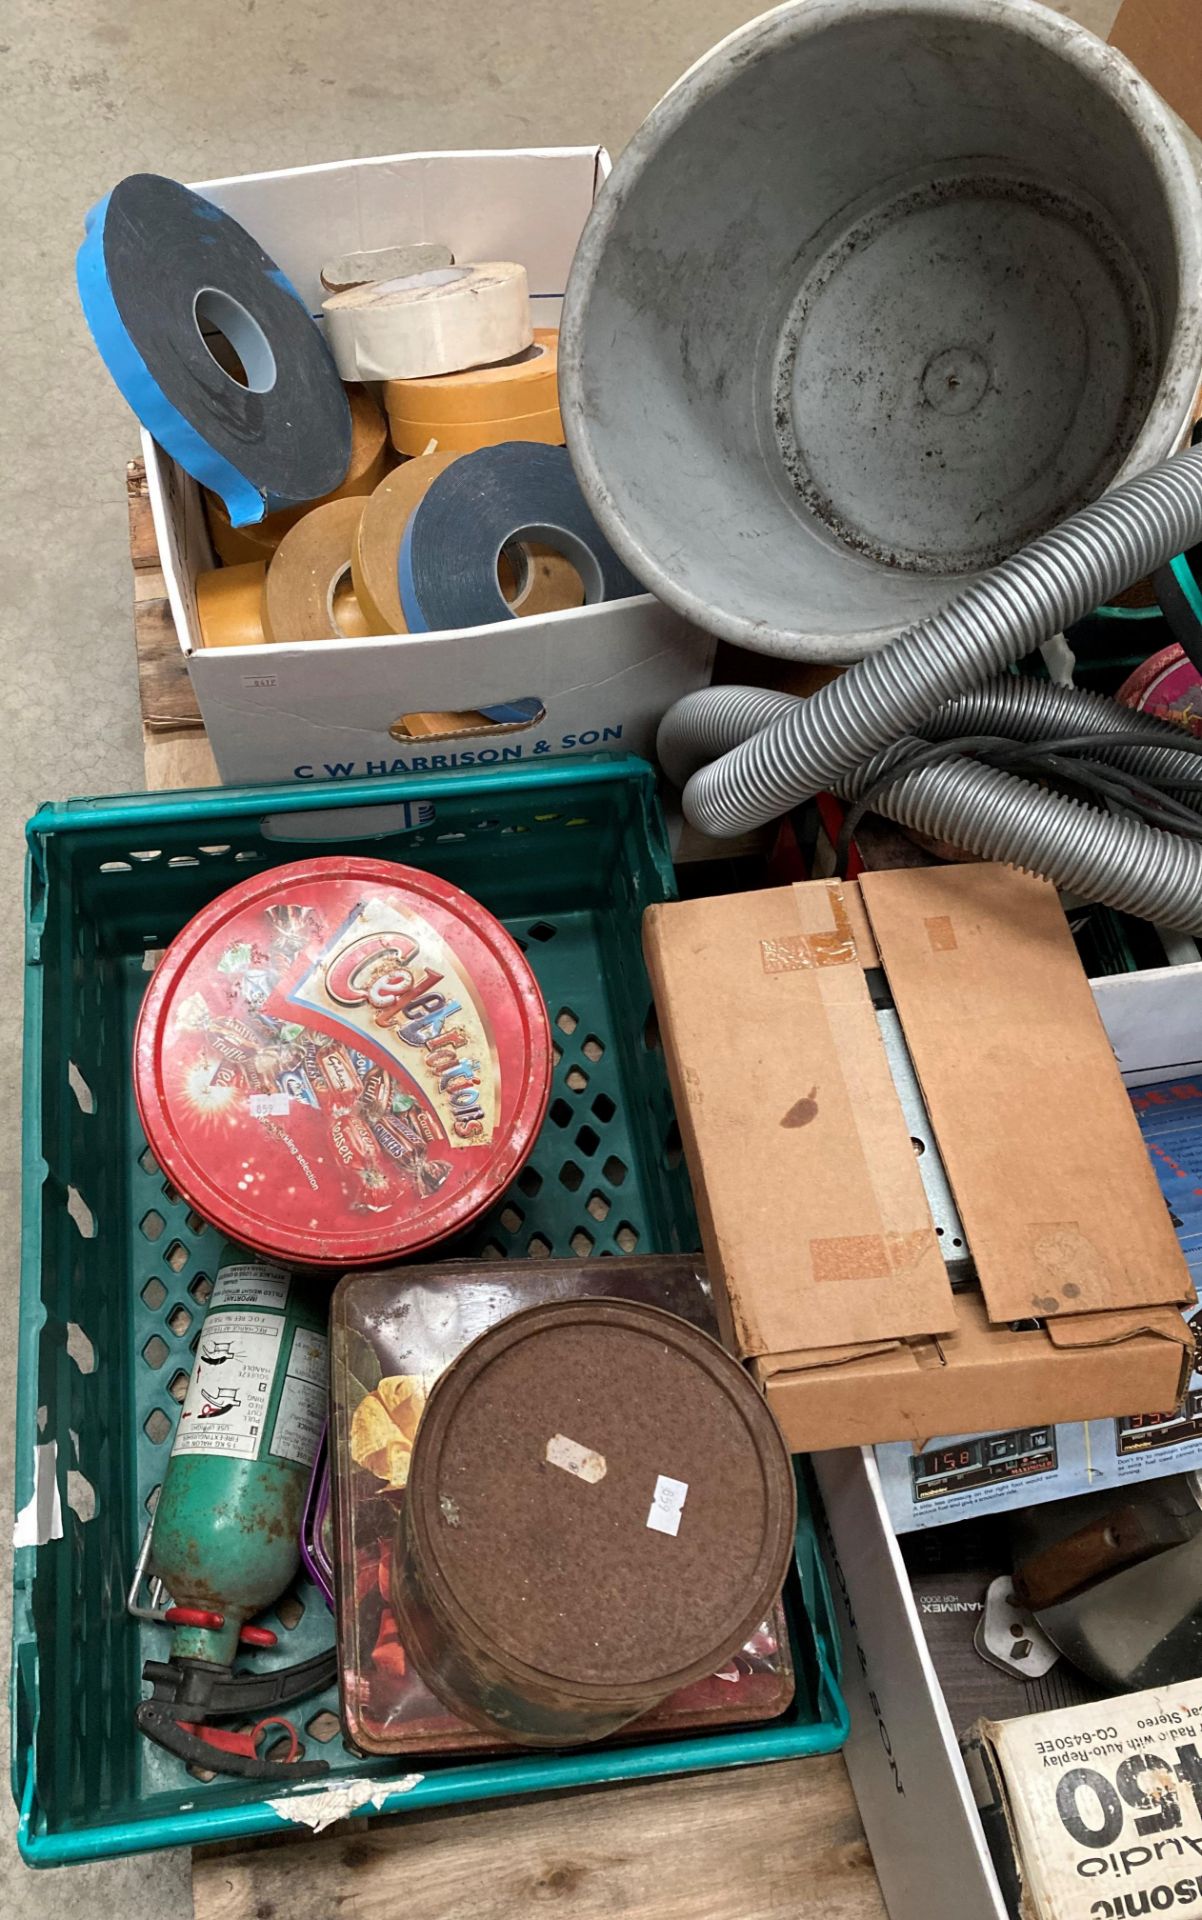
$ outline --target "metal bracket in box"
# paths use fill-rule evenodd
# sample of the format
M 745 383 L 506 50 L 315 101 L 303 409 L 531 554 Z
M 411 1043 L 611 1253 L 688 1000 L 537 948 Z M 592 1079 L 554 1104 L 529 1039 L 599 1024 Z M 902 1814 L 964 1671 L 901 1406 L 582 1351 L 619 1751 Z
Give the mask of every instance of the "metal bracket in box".
M 974 1277 L 971 1256 L 901 1024 L 894 1007 L 876 1004 L 875 1011 L 892 1080 L 918 1159 L 918 1168 L 943 1257 L 954 1286 L 968 1285 Z

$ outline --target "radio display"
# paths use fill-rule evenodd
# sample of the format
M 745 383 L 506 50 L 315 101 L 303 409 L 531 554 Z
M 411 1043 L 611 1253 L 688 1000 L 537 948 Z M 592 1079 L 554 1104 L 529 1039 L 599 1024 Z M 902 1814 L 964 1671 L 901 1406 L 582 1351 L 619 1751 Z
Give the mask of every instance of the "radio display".
M 1055 1470 L 1057 1459 L 1054 1428 L 1042 1427 L 981 1436 L 937 1447 L 911 1459 L 912 1494 L 916 1504 L 946 1497 L 979 1487 L 992 1485 Z
M 1140 1453 L 1182 1444 L 1202 1437 L 1202 1390 L 1189 1392 L 1181 1409 L 1164 1412 L 1143 1413 L 1122 1418 L 1115 1422 L 1117 1452 L 1120 1456 Z

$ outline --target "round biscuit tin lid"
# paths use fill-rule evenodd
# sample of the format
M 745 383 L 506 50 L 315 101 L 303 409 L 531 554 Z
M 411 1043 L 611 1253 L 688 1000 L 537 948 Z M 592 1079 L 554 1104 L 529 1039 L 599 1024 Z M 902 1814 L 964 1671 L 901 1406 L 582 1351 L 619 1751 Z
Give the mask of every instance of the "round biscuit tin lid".
M 538 985 L 518 946 L 491 914 L 458 888 L 411 868 L 371 858 L 325 857 L 283 865 L 238 884 L 201 911 L 176 937 L 156 969 L 139 1016 L 134 1049 L 134 1089 L 147 1140 L 162 1170 L 197 1211 L 238 1242 L 300 1263 L 349 1267 L 414 1253 L 461 1229 L 489 1206 L 524 1164 L 546 1112 L 551 1070 L 550 1030 Z
M 482 1675 L 515 1687 L 552 1684 L 562 1706 L 645 1689 L 648 1704 L 715 1670 L 770 1611 L 792 1557 L 796 1507 L 790 1456 L 765 1401 L 743 1369 L 708 1334 L 659 1308 L 605 1297 L 531 1306 L 479 1336 L 444 1373 L 430 1394 L 415 1438 L 404 1511 L 425 1592 L 447 1633 Z

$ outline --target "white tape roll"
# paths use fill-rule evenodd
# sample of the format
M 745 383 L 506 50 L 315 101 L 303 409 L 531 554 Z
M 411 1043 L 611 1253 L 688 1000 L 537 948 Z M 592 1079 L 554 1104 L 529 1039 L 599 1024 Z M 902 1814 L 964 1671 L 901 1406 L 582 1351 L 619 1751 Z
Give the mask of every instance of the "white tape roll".
M 528 348 L 533 341 L 526 271 L 519 263 L 497 262 L 447 267 L 388 281 L 358 286 L 332 296 L 323 303 L 327 342 L 342 377 L 348 380 L 411 379 L 447 374 L 503 360 Z
M 416 274 L 454 264 L 451 249 L 439 243 L 418 242 L 411 244 L 358 252 L 338 257 L 322 266 L 320 277 L 323 288 L 332 295 L 359 286 Z

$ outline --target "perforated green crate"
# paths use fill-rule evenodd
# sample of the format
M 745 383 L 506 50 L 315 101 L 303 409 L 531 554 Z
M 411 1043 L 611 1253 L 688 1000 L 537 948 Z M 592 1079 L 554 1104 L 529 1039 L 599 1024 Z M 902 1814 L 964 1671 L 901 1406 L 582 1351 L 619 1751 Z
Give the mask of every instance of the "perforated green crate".
M 460 1247 L 483 1254 L 575 1256 L 690 1249 L 697 1237 L 641 956 L 639 925 L 646 904 L 672 896 L 672 873 L 649 767 L 610 758 L 402 781 L 89 801 L 42 809 L 29 827 L 24 1124 L 25 1170 L 17 1425 L 17 1508 L 34 1542 L 16 1550 L 13 1636 L 13 1783 L 24 1859 L 44 1865 L 277 1830 L 311 1810 L 313 1790 L 197 1777 L 134 1731 L 143 1660 L 164 1655 L 165 1631 L 128 1616 L 123 1598 L 163 1471 L 220 1242 L 154 1166 L 138 1124 L 128 1073 L 133 1026 L 154 955 L 198 909 L 249 870 L 345 847 L 432 869 L 481 899 L 524 945 L 548 1003 L 558 1051 L 549 1115 L 526 1170 Z M 346 1752 L 330 1718 L 335 1692 L 295 1709 L 308 1750 L 330 1760 L 330 1786 L 356 1783 L 347 1805 L 386 1811 L 834 1749 L 847 1731 L 835 1675 L 835 1639 L 805 1497 L 798 1541 L 798 1703 L 784 1719 L 760 1729 L 630 1747 L 436 1766 L 402 1788 L 406 1764 L 369 1763 Z M 282 1644 L 263 1663 L 290 1664 L 329 1645 L 333 1627 L 315 1589 L 303 1581 L 269 1620 Z

